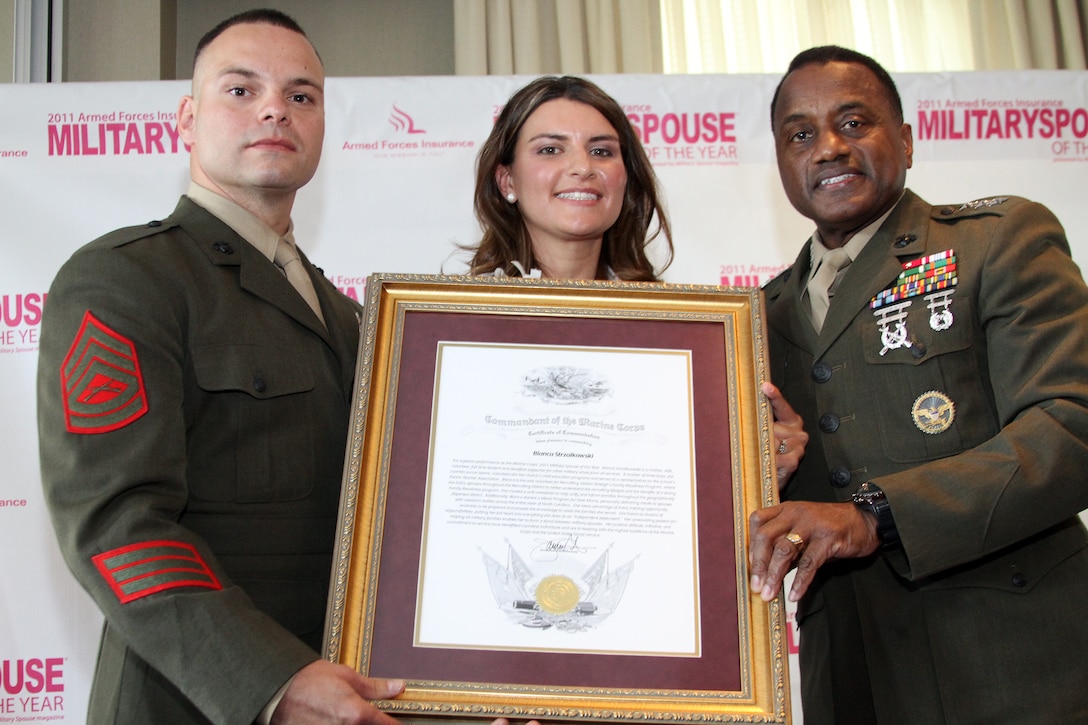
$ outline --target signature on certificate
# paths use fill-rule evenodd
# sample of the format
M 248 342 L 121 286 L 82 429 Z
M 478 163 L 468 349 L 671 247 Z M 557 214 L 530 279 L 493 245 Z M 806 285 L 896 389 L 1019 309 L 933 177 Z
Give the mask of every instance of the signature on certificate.
M 548 540 L 539 540 L 537 546 L 533 548 L 529 555 L 533 561 L 554 561 L 562 554 L 580 554 L 588 552 L 588 548 L 578 545 L 579 537 L 571 534 L 564 537 Z

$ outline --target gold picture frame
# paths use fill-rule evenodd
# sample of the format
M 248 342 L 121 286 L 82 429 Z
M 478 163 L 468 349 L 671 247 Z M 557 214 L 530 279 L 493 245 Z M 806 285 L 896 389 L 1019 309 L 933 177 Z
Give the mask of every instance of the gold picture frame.
M 497 717 L 551 721 L 787 723 L 791 721 L 785 615 L 781 597 L 765 603 L 748 588 L 747 517 L 753 510 L 778 502 L 769 406 L 759 389 L 766 367 L 760 289 L 671 284 L 378 274 L 368 279 L 325 636 L 325 657 L 369 676 L 405 679 L 406 692 L 376 705 L 408 722 L 455 722 Z M 570 505 L 557 492 L 573 482 L 580 493 Z M 639 552 L 617 568 L 613 562 L 624 548 Z M 530 491 L 508 506 L 507 491 Z M 465 530 L 479 534 L 470 557 L 468 539 Z M 621 494 L 604 493 L 622 478 Z M 505 553 L 491 539 L 503 534 Z M 556 574 L 564 566 L 582 573 Z

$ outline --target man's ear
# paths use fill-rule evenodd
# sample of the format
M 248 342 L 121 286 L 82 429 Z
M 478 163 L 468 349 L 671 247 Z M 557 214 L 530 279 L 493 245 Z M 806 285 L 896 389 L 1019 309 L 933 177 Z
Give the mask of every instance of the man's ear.
M 177 113 L 177 126 L 178 134 L 188 149 L 191 147 L 195 139 L 195 108 L 196 102 L 193 97 L 188 95 L 181 98 L 179 102 Z
M 913 143 L 912 128 L 909 123 L 903 123 L 900 130 L 901 142 L 903 143 L 905 156 L 907 163 L 907 168 L 911 168 L 913 160 Z

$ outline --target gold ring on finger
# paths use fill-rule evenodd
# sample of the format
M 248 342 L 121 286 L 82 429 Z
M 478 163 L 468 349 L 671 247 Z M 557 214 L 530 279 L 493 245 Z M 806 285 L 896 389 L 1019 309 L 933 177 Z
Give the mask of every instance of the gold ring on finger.
M 805 539 L 799 534 L 795 532 L 790 532 L 785 536 L 786 540 L 792 544 L 797 549 L 799 553 L 804 550 L 806 543 Z

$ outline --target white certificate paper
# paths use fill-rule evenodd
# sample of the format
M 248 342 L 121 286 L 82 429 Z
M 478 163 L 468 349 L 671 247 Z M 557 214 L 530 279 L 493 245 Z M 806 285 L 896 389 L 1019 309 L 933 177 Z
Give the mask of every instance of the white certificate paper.
M 691 356 L 686 350 L 577 347 L 439 342 L 414 637 L 416 646 L 425 647 L 697 657 L 700 653 L 699 597 Z

